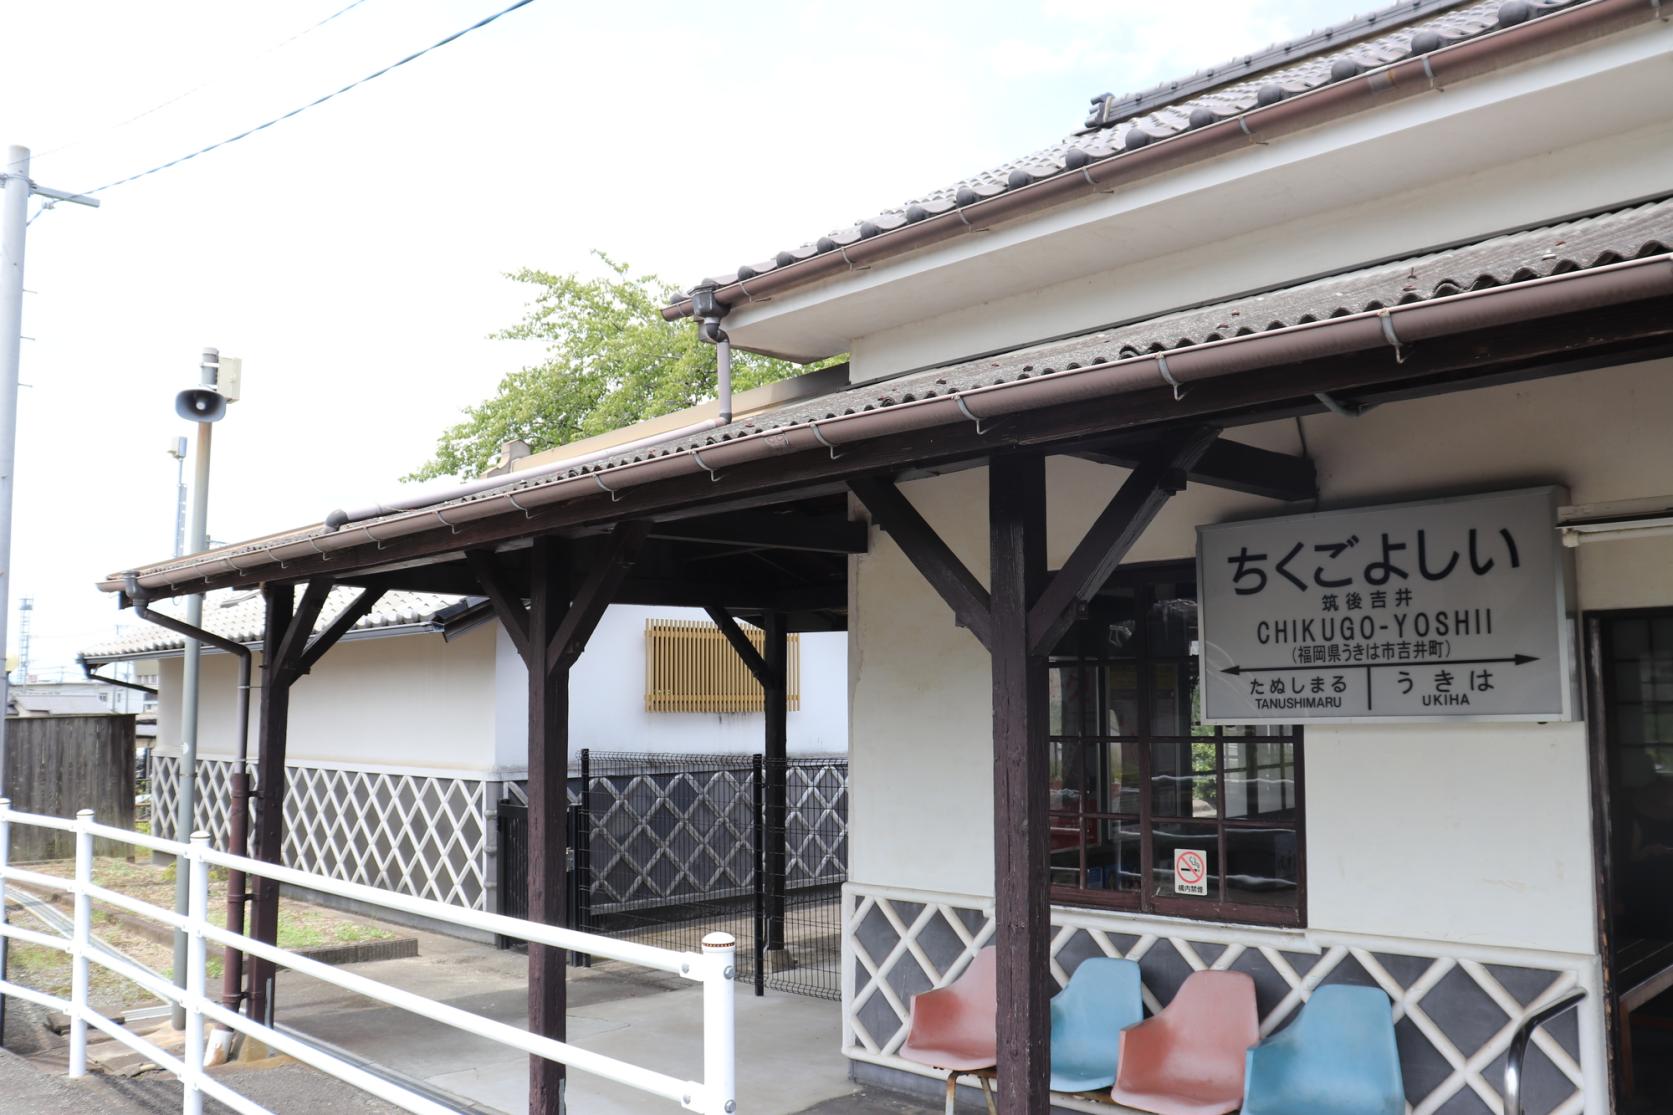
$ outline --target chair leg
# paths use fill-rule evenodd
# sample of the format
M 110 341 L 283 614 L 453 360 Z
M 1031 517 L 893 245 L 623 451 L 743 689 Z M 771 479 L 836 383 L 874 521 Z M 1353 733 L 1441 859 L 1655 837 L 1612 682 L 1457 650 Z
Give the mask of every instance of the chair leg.
M 945 1115 L 955 1115 L 957 1078 L 957 1072 L 949 1072 L 946 1082 L 945 1107 Z
M 987 1109 L 989 1115 L 997 1115 L 997 1111 L 988 1076 L 983 1075 L 978 1077 L 983 1094 Z

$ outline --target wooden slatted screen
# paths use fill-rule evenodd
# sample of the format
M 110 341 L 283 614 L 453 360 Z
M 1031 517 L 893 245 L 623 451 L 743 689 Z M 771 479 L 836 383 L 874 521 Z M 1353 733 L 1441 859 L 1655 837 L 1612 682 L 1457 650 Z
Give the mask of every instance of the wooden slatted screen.
M 708 621 L 650 619 L 646 627 L 646 710 L 652 712 L 755 712 L 763 711 L 763 690 L 716 625 Z M 800 683 L 799 635 L 788 634 L 788 711 L 799 711 Z M 742 630 L 759 652 L 763 650 L 763 633 L 751 624 L 739 623 Z

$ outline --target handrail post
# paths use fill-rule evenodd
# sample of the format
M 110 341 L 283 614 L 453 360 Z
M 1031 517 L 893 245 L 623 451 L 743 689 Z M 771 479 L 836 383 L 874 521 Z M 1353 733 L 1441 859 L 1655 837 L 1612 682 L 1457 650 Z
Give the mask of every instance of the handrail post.
M 1553 1002 L 1525 1017 L 1515 1032 L 1507 1052 L 1504 1073 L 1504 1115 L 1523 1115 L 1522 1085 L 1524 1064 L 1528 1045 L 1535 1031 L 1552 1019 L 1579 1003 L 1587 994 L 1585 988 L 1575 988 Z
M 0 926 L 7 924 L 5 871 L 9 863 L 10 819 L 11 799 L 0 796 Z M 0 933 L 0 980 L 8 979 L 8 968 L 9 938 Z M 4 1036 L 6 1017 L 6 997 L 0 993 L 0 1047 L 4 1047 Z
M 91 937 L 91 899 L 88 889 L 92 885 L 93 836 L 90 828 L 94 815 L 92 810 L 83 809 L 77 812 L 74 832 L 75 844 L 74 910 L 71 954 L 72 966 L 71 1019 L 68 1075 L 73 1078 L 86 1075 L 86 1059 L 89 977 L 88 959 Z
M 205 994 L 206 972 L 206 942 L 202 928 L 208 916 L 208 895 L 209 867 L 202 854 L 210 839 L 207 833 L 198 830 L 192 834 L 187 860 L 189 867 L 187 916 L 188 920 L 185 1037 L 183 1056 L 185 1067 L 183 1115 L 201 1115 L 203 1104 L 201 1085 L 204 1069 L 204 1017 L 202 1009 Z
M 703 1028 L 704 1074 L 703 1082 L 708 1104 L 703 1110 L 709 1115 L 731 1115 L 735 1110 L 735 938 L 728 933 L 718 932 L 705 935 L 701 950 L 711 966 L 703 979 L 704 1019 Z

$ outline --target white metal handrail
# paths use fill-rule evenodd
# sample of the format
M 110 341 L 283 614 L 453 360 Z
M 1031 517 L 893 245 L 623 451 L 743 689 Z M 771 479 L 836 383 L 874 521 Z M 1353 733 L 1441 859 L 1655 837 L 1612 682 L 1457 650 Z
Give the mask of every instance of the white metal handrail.
M 720 932 L 704 938 L 701 953 L 683 953 L 448 905 L 215 851 L 200 831 L 186 844 L 95 823 L 92 811 L 81 811 L 74 820 L 17 812 L 0 797 L 0 936 L 67 952 L 72 962 L 71 997 L 67 1000 L 1 979 L 0 993 L 66 1012 L 70 1020 L 69 1076 L 86 1073 L 86 1041 L 90 1026 L 135 1049 L 183 1081 L 185 1115 L 200 1115 L 204 1094 L 246 1115 L 271 1114 L 208 1075 L 204 1066 L 205 1019 L 246 1035 L 370 1094 L 422 1115 L 448 1115 L 449 1109 L 418 1093 L 226 1007 L 205 995 L 206 953 L 210 942 L 260 957 L 326 983 L 519 1050 L 661 1097 L 703 1115 L 731 1115 L 735 1110 L 734 1008 L 735 940 Z M 590 954 L 680 975 L 703 985 L 703 1080 L 685 1080 L 524 1030 L 296 954 L 212 924 L 208 912 L 209 867 L 213 866 L 538 945 Z M 180 989 L 125 959 L 94 947 L 90 912 L 96 899 L 184 931 L 188 939 L 186 988 Z M 189 902 L 185 917 L 92 883 L 94 839 L 111 840 L 177 857 L 188 866 Z M 88 962 L 95 963 L 184 1008 L 187 1026 L 182 1057 L 174 1056 L 93 1010 L 88 1003 Z M 68 939 L 8 925 L 4 903 L 7 880 L 68 891 L 74 898 L 73 933 Z M 14 824 L 75 834 L 75 872 L 69 881 L 9 865 L 10 830 Z

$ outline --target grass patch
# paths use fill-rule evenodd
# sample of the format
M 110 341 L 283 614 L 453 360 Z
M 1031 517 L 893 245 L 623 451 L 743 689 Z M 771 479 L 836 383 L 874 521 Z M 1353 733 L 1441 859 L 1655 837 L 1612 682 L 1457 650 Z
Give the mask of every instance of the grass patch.
M 290 899 L 281 899 L 277 944 L 291 950 L 388 939 L 397 935 L 391 930 L 357 916 Z M 154 865 L 149 860 L 96 857 L 92 873 L 95 884 L 169 911 L 175 907 L 175 865 Z M 93 932 L 113 948 L 167 978 L 172 978 L 173 950 L 169 936 L 144 933 L 123 920 L 135 916 L 94 904 Z M 9 952 L 11 978 L 23 985 L 66 998 L 70 995 L 71 967 L 68 955 L 40 946 L 13 942 Z M 107 1013 L 158 1003 L 157 999 L 138 985 L 93 963 L 89 975 L 89 994 L 95 1008 Z M 228 884 L 225 870 L 211 869 L 209 901 L 210 916 L 217 925 L 223 923 Z M 43 933 L 48 929 L 9 897 L 7 904 L 8 920 Z M 28 865 L 32 871 L 70 879 L 74 874 L 73 860 Z M 212 984 L 220 979 L 223 969 L 222 949 L 212 945 L 206 960 L 206 975 Z M 68 902 L 54 904 L 60 912 L 69 915 Z

